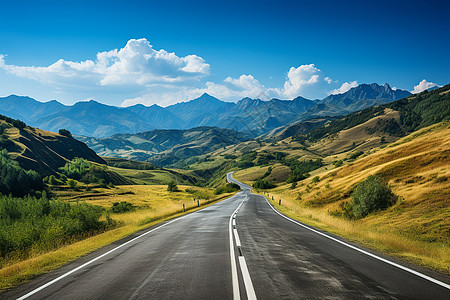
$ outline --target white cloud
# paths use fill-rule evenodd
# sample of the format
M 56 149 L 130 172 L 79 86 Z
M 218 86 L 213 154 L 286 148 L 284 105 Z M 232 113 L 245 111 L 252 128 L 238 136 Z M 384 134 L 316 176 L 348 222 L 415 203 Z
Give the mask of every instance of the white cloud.
M 62 85 L 97 86 L 131 85 L 146 86 L 157 83 L 165 83 L 172 84 L 197 79 L 209 74 L 210 66 L 201 57 L 194 55 L 188 55 L 184 57 L 179 57 L 174 53 L 169 53 L 163 49 L 155 50 L 146 39 L 130 39 L 123 48 L 98 53 L 95 61 L 87 60 L 79 62 L 67 61 L 61 59 L 51 65 L 46 67 L 24 66 L 7 65 L 4 60 L 4 56 L 0 56 L 0 67 L 11 73 L 21 77 L 32 79 L 58 86 Z
M 293 98 L 299 96 L 306 87 L 313 85 L 319 82 L 319 74 L 321 73 L 320 69 L 316 68 L 314 64 L 307 65 L 302 65 L 297 68 L 291 67 L 287 75 L 287 80 L 284 84 L 284 88 L 277 92 L 282 96 Z
M 358 86 L 358 82 L 357 81 L 353 81 L 351 82 L 346 82 L 342 84 L 340 88 L 335 89 L 331 91 L 331 94 L 335 95 L 336 94 L 342 94 L 346 92 L 352 88 Z
M 410 92 L 414 94 L 419 93 L 431 88 L 439 86 L 438 85 L 438 84 L 431 82 L 429 82 L 424 79 L 421 81 L 420 81 L 418 85 L 415 85 L 413 91 Z
M 329 84 L 331 84 L 333 82 L 331 78 L 329 77 L 325 77 L 324 80 Z

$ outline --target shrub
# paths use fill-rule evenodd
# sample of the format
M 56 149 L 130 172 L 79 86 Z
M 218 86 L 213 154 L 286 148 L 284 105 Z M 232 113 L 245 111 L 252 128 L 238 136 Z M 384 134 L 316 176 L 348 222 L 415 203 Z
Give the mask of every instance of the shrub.
M 103 208 L 83 203 L 73 205 L 57 200 L 51 200 L 47 198 L 44 191 L 41 198 L 29 196 L 22 198 L 0 195 L 0 257 L 4 257 L 13 252 L 25 257 L 30 249 L 37 250 L 42 249 L 47 250 L 55 248 L 65 243 L 71 242 L 75 238 L 80 238 L 84 235 L 97 231 L 106 229 L 109 224 L 100 220 Z
M 65 129 L 59 129 L 59 133 L 60 135 L 68 137 L 72 137 L 72 135 L 70 131 Z
M 335 160 L 333 163 L 333 165 L 337 168 L 342 166 L 343 165 L 343 161 L 341 160 Z
M 44 188 L 42 179 L 40 175 L 36 172 L 32 170 L 25 170 L 21 168 L 18 162 L 10 158 L 6 149 L 0 150 L 0 193 L 7 194 L 11 194 L 15 196 L 23 196 L 37 190 L 41 190 Z
M 267 180 L 258 179 L 253 185 L 254 188 L 261 189 L 270 189 L 275 187 L 275 185 L 269 181 Z
M 363 154 L 365 153 L 362 151 L 358 151 L 354 153 L 349 156 L 349 159 L 355 159 L 362 155 Z
M 224 193 L 232 193 L 236 191 L 240 190 L 240 186 L 234 183 L 228 183 L 224 186 L 222 186 L 218 188 L 215 190 L 215 194 L 218 195 Z
M 170 181 L 172 182 L 169 182 L 167 190 L 170 192 L 178 192 L 179 190 L 177 186 L 174 181 Z
M 394 204 L 396 202 L 397 198 L 392 192 L 389 186 L 378 176 L 373 175 L 368 177 L 365 181 L 359 183 L 351 195 L 353 201 L 352 206 L 353 213 L 356 218 L 362 218 L 373 212 L 383 210 Z
M 122 202 L 115 202 L 112 204 L 111 211 L 114 213 L 122 213 L 130 211 L 132 211 L 136 208 L 131 203 L 124 201 L 120 201 Z
M 77 182 L 75 180 L 71 179 L 70 178 L 67 182 L 67 183 L 69 187 L 69 188 L 74 189 L 76 188 L 77 184 Z

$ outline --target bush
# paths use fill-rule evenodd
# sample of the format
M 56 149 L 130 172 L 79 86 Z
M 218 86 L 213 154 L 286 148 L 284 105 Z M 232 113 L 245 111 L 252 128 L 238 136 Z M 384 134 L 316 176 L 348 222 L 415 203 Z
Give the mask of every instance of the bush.
M 23 196 L 38 190 L 42 190 L 44 188 L 42 179 L 40 175 L 36 172 L 32 170 L 25 170 L 21 168 L 18 162 L 11 159 L 6 149 L 0 150 L 0 194 L 11 194 L 14 196 Z
M 355 159 L 362 155 L 363 154 L 365 153 L 362 151 L 358 151 L 354 153 L 349 156 L 349 159 Z
M 216 189 L 215 192 L 216 195 L 224 193 L 232 193 L 241 189 L 240 186 L 234 183 L 228 183 L 224 186 L 222 186 Z
M 352 206 L 353 213 L 356 218 L 362 218 L 373 212 L 383 210 L 394 204 L 396 202 L 397 198 L 392 192 L 389 186 L 378 176 L 373 175 L 368 177 L 365 181 L 359 183 L 351 195 L 353 201 Z
M 274 184 L 267 180 L 258 179 L 253 185 L 254 188 L 259 189 L 270 189 L 276 187 Z
M 25 257 L 27 252 L 33 248 L 33 251 L 41 249 L 46 250 L 52 249 L 69 242 L 73 241 L 73 238 L 79 238 L 88 233 L 106 229 L 110 224 L 99 220 L 102 214 L 102 208 L 84 203 L 71 205 L 61 201 L 48 199 L 44 191 L 41 198 L 29 196 L 22 198 L 15 198 L 11 196 L 0 195 L 0 257 L 4 257 L 13 252 Z
M 124 201 L 120 201 L 122 202 L 114 202 L 111 208 L 111 211 L 114 213 L 122 213 L 130 211 L 132 211 L 136 208 L 131 203 Z
M 75 180 L 71 179 L 70 178 L 67 182 L 68 185 L 70 189 L 75 189 L 77 185 L 77 182 Z
M 170 181 L 172 182 L 169 182 L 167 190 L 170 192 L 178 192 L 179 190 L 177 186 L 174 181 Z
M 59 133 L 60 135 L 68 137 L 72 137 L 72 135 L 70 131 L 65 129 L 59 129 Z

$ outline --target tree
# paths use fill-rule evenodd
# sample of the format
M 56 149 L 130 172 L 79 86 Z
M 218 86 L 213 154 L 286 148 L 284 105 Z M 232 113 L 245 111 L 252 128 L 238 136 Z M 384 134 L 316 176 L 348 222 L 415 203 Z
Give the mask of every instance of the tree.
M 177 186 L 174 181 L 170 181 L 172 182 L 169 182 L 167 190 L 170 192 L 175 192 L 179 191 Z
M 65 129 L 59 129 L 59 133 L 60 135 L 68 137 L 72 137 L 72 135 L 70 131 Z
M 373 212 L 383 210 L 394 204 L 398 198 L 393 193 L 390 188 L 379 176 L 371 175 L 364 181 L 358 184 L 351 196 L 353 200 L 352 207 L 354 215 L 358 218 L 362 218 Z
M 74 189 L 76 188 L 77 184 L 77 182 L 75 180 L 71 179 L 70 178 L 67 182 L 67 183 L 69 187 L 69 188 Z

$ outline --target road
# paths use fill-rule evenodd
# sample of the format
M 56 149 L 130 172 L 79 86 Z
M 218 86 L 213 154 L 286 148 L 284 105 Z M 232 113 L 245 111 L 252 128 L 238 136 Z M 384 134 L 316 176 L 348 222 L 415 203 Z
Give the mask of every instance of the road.
M 31 281 L 0 295 L 1 299 L 112 299 L 303 299 L 450 299 L 449 277 L 429 271 L 425 275 L 383 259 L 380 255 L 357 248 L 340 238 L 316 230 L 282 216 L 271 207 L 264 197 L 251 193 L 251 187 L 237 182 L 230 172 L 227 176 L 229 181 L 238 183 L 243 190 L 233 197 L 198 211 L 159 225 L 95 252 L 48 274 L 42 275 Z M 429 276 L 440 278 L 439 282 Z

